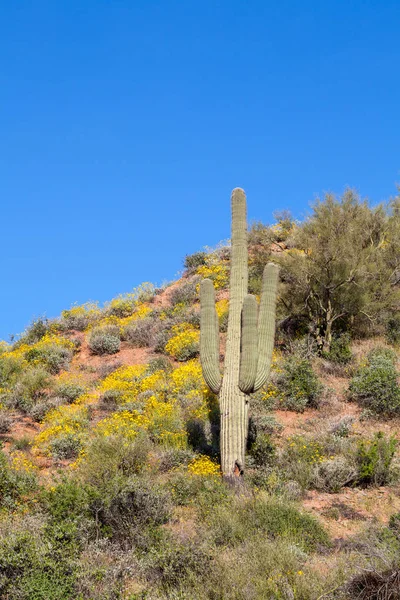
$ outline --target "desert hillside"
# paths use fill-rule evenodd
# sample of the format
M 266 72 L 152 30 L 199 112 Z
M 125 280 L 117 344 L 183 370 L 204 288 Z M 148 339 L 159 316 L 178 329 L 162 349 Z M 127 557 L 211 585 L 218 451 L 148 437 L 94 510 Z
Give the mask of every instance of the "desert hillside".
M 229 300 L 230 246 L 186 256 L 182 278 L 159 289 L 148 283 L 101 306 L 91 303 L 69 307 L 57 318 L 35 320 L 15 343 L 0 345 L 0 436 L 2 440 L 0 486 L 0 597 L 9 600 L 218 600 L 400 598 L 400 246 L 400 199 L 374 210 L 349 191 L 340 200 L 329 196 L 316 204 L 308 221 L 299 224 L 286 214 L 278 215 L 274 225 L 253 224 L 249 232 L 250 292 L 260 294 L 262 269 L 269 260 L 280 265 L 276 337 L 269 383 L 251 398 L 248 452 L 243 480 L 237 487 L 226 484 L 219 472 L 219 402 L 204 383 L 199 360 L 200 317 L 199 286 L 203 278 L 213 279 L 220 330 L 220 362 L 223 367 Z

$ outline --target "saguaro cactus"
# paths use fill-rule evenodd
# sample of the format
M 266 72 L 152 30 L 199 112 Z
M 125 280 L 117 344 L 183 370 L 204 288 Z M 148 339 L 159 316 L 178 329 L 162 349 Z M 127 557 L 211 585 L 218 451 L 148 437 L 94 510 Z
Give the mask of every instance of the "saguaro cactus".
M 200 355 L 204 378 L 207 384 L 214 393 L 219 394 L 221 422 L 220 442 L 221 452 L 221 468 L 225 477 L 230 478 L 242 474 L 244 467 L 244 460 L 248 429 L 248 412 L 249 394 L 261 388 L 266 382 L 269 376 L 275 329 L 275 311 L 278 270 L 277 266 L 271 263 L 266 265 L 263 276 L 262 293 L 259 309 L 255 297 L 247 293 L 248 289 L 248 261 L 247 242 L 246 197 L 243 189 L 235 188 L 231 195 L 232 217 L 230 290 L 228 328 L 223 377 L 221 377 L 219 362 L 219 334 L 218 319 L 215 306 L 215 291 L 211 279 L 202 280 L 200 289 L 201 319 Z

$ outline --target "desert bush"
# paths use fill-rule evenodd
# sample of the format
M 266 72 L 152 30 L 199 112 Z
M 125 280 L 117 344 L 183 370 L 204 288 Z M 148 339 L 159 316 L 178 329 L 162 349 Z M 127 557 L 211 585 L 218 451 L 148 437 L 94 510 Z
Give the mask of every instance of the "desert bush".
M 46 521 L 41 515 L 12 519 L 8 529 L 2 530 L 0 538 L 0 560 L 2 575 L 0 582 L 0 594 L 1 598 L 24 600 L 75 600 L 76 596 L 74 592 L 74 579 L 75 563 L 79 548 L 74 529 L 69 522 L 53 524 Z
M 173 369 L 172 365 L 169 359 L 165 356 L 161 356 L 150 360 L 146 370 L 146 374 L 153 374 L 158 371 L 164 371 L 170 374 Z
M 63 379 L 56 384 L 55 388 L 55 392 L 56 396 L 64 401 L 69 403 L 73 402 L 80 396 L 84 393 L 86 388 L 84 384 L 80 381 L 76 379 L 70 378 L 72 379 Z
M 27 329 L 22 335 L 18 341 L 15 345 L 15 347 L 24 344 L 32 345 L 39 341 L 45 336 L 49 329 L 50 324 L 48 318 L 38 318 L 32 322 Z
M 97 436 L 85 447 L 85 453 L 83 458 L 79 462 L 77 469 L 81 480 L 99 490 L 102 494 L 106 494 L 109 488 L 110 482 L 116 477 L 122 477 L 124 478 L 139 474 L 146 468 L 148 455 L 151 448 L 148 438 L 144 433 L 136 436 L 133 440 L 129 441 L 117 435 L 107 437 Z
M 17 382 L 8 395 L 6 401 L 9 406 L 13 407 L 17 407 L 22 410 L 28 412 L 38 403 L 45 399 L 52 386 L 51 378 L 47 370 L 41 366 L 31 366 L 22 372 Z
M 162 472 L 166 472 L 177 469 L 178 467 L 187 466 L 192 459 L 194 458 L 195 454 L 192 450 L 184 448 L 169 448 L 165 449 L 161 449 L 157 454 L 159 470 Z
M 317 407 L 323 389 L 322 385 L 315 374 L 309 361 L 295 356 L 291 356 L 283 363 L 283 370 L 278 379 L 278 386 L 281 392 L 281 406 L 288 410 L 293 410 L 299 412 L 303 412 L 306 407 Z
M 338 336 L 334 336 L 331 343 L 329 352 L 323 353 L 324 358 L 329 360 L 340 365 L 345 365 L 349 363 L 352 359 L 352 353 L 350 347 L 350 343 L 351 339 L 349 334 L 346 333 Z
M 388 343 L 391 344 L 396 345 L 400 344 L 400 315 L 396 315 L 390 318 L 389 318 L 386 324 L 386 338 Z
M 82 442 L 80 438 L 73 433 L 65 433 L 57 437 L 50 441 L 49 446 L 49 450 L 53 458 L 58 459 L 71 459 L 77 457 L 82 447 Z
M 13 420 L 10 414 L 5 410 L 0 410 L 0 434 L 3 434 L 9 432 L 12 424 Z
M 198 288 L 199 278 L 195 277 L 190 281 L 185 282 L 172 290 L 169 296 L 170 303 L 174 307 L 177 305 L 182 305 L 184 306 L 189 305 L 198 300 L 199 296 Z
M 381 486 L 389 483 L 395 475 L 392 465 L 398 443 L 394 437 L 386 438 L 382 432 L 377 432 L 372 440 L 360 440 L 357 445 L 356 460 L 358 471 L 357 483 L 364 486 L 371 485 Z
M 184 261 L 184 268 L 191 272 L 195 271 L 198 267 L 204 265 L 206 262 L 207 253 L 203 251 L 199 251 L 190 255 L 186 255 Z
M 123 332 L 123 339 L 130 343 L 133 347 L 151 347 L 154 343 L 156 331 L 154 320 L 150 318 L 145 318 L 141 320 L 134 321 L 125 328 Z
M 253 462 L 257 466 L 271 465 L 274 461 L 276 454 L 276 448 L 274 444 L 270 435 L 263 433 L 259 433 L 250 449 L 250 454 Z
M 94 328 L 90 333 L 88 339 L 88 345 L 92 353 L 100 355 L 117 353 L 120 349 L 120 332 L 118 327 L 114 325 L 110 325 L 102 327 Z
M 157 353 L 164 353 L 166 345 L 171 337 L 171 330 L 167 327 L 163 327 L 155 334 L 153 350 Z
M 24 354 L 27 361 L 37 364 L 42 364 L 52 375 L 57 374 L 62 370 L 68 369 L 71 360 L 73 356 L 73 352 L 71 348 L 57 343 L 51 343 L 43 345 L 42 347 L 34 346 Z
M 209 516 L 209 523 L 215 542 L 218 546 L 234 546 L 244 542 L 251 536 L 257 534 L 263 534 L 270 539 L 286 539 L 295 544 L 305 551 L 312 551 L 322 545 L 329 546 L 329 537 L 317 520 L 309 514 L 299 511 L 296 505 L 277 497 L 260 495 L 250 499 L 235 498 L 229 503 L 215 507 L 214 513 Z
M 104 526 L 110 528 L 113 538 L 122 541 L 141 534 L 141 528 L 148 526 L 154 527 L 166 523 L 170 517 L 172 507 L 168 493 L 153 481 L 133 475 L 121 482 L 117 482 L 112 494 L 103 499 L 104 504 L 99 516 L 100 520 Z
M 188 540 L 177 541 L 170 536 L 164 543 L 157 554 L 153 567 L 156 576 L 158 575 L 162 587 L 166 589 L 175 589 L 180 587 L 183 580 L 198 577 L 205 577 L 209 571 L 212 558 L 210 551 L 206 546 L 201 546 L 198 541 Z
M 199 346 L 200 332 L 188 323 L 182 323 L 173 327 L 172 330 L 173 337 L 169 339 L 165 346 L 165 351 L 174 358 L 179 361 L 186 361 L 197 356 L 199 353 Z
M 397 380 L 398 374 L 394 365 L 393 356 L 393 352 L 388 349 L 376 349 L 374 352 L 369 354 L 367 363 L 359 368 L 352 379 L 349 386 L 348 393 L 349 398 L 359 403 L 360 405 L 376 414 L 380 414 L 386 416 L 392 416 L 400 413 L 400 387 Z
M 55 408 L 59 407 L 63 402 L 63 398 L 51 397 L 48 398 L 44 397 L 31 406 L 27 410 L 28 414 L 37 422 L 41 422 L 49 412 Z
M 81 305 L 76 305 L 67 310 L 62 311 L 59 326 L 64 331 L 72 330 L 83 331 L 90 325 L 92 325 L 101 318 L 101 312 L 97 304 L 91 302 Z
M 399 512 L 392 515 L 391 516 L 389 520 L 389 527 L 394 533 L 399 540 L 400 542 L 400 512 Z
M 316 464 L 314 468 L 313 476 L 312 487 L 319 490 L 332 493 L 336 493 L 340 491 L 342 487 L 350 485 L 357 482 L 358 476 L 357 469 L 353 463 L 344 456 L 336 456 Z
M 5 507 L 10 509 L 15 508 L 15 504 L 22 495 L 25 495 L 36 489 L 37 483 L 35 472 L 30 464 L 12 464 L 0 446 L 0 506 Z

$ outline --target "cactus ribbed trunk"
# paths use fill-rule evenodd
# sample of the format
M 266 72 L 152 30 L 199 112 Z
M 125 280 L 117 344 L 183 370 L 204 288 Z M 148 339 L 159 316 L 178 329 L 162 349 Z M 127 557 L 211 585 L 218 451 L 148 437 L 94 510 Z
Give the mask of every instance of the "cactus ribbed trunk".
M 248 281 L 247 234 L 246 199 L 243 190 L 235 189 L 232 194 L 231 202 L 232 214 L 230 292 L 228 325 L 223 382 L 220 395 L 221 431 L 221 462 L 222 472 L 228 476 L 241 473 L 244 468 L 244 458 L 248 424 L 248 411 L 247 406 L 248 398 L 239 388 L 241 337 L 241 314 L 244 299 L 247 293 Z
M 248 280 L 246 197 L 242 189 L 236 187 L 231 196 L 232 218 L 230 292 L 227 338 L 222 386 L 219 365 L 219 345 L 218 322 L 215 306 L 215 295 L 212 280 L 203 280 L 201 284 L 201 320 L 200 353 L 204 379 L 214 393 L 219 393 L 221 422 L 220 443 L 222 473 L 228 480 L 243 474 L 248 427 L 249 394 L 261 388 L 266 382 L 269 374 L 275 329 L 275 307 L 278 270 L 274 264 L 267 265 L 264 271 L 262 297 L 259 312 L 255 297 L 247 294 Z

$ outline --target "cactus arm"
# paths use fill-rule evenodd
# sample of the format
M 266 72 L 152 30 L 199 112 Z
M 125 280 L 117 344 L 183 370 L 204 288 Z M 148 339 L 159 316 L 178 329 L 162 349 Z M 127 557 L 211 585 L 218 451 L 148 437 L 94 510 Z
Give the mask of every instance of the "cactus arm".
M 269 375 L 274 343 L 275 329 L 275 314 L 277 286 L 279 269 L 276 264 L 270 263 L 264 269 L 263 277 L 262 292 L 258 321 L 258 358 L 257 373 L 254 387 L 254 391 L 258 390 L 267 382 Z
M 241 391 L 247 394 L 253 392 L 257 372 L 258 352 L 257 313 L 258 308 L 256 299 L 253 295 L 247 294 L 243 303 L 242 316 L 241 345 L 240 370 L 239 379 L 239 387 Z
M 221 386 L 221 376 L 219 366 L 219 345 L 218 318 L 215 307 L 215 292 L 213 284 L 210 279 L 204 279 L 200 285 L 200 297 L 201 307 L 200 318 L 201 322 L 200 329 L 200 356 L 204 378 L 207 384 L 214 393 L 218 393 Z

